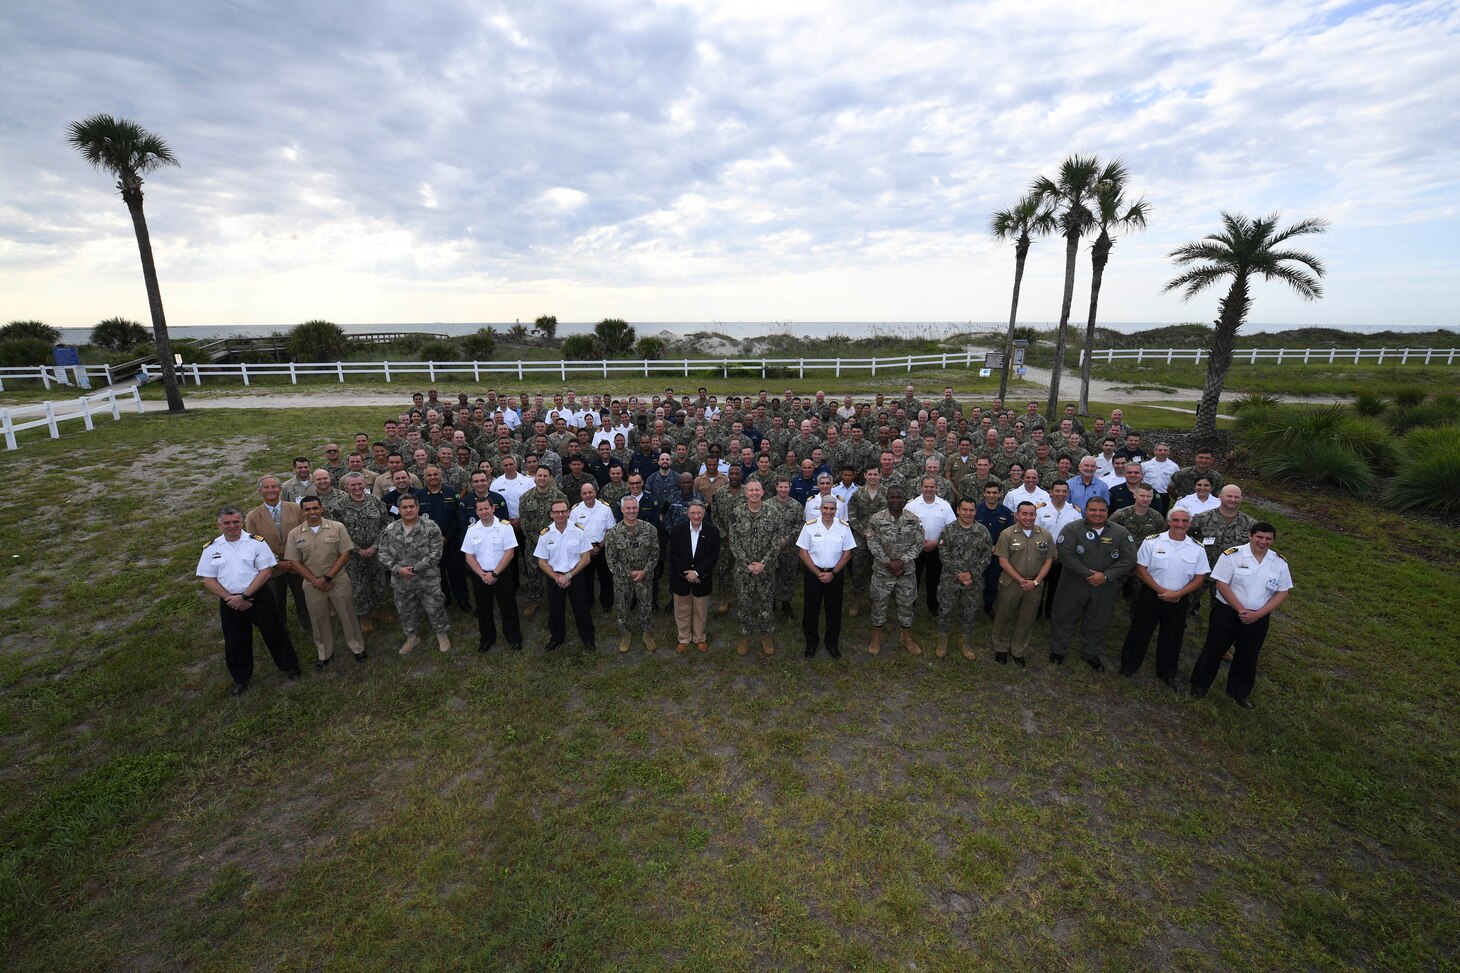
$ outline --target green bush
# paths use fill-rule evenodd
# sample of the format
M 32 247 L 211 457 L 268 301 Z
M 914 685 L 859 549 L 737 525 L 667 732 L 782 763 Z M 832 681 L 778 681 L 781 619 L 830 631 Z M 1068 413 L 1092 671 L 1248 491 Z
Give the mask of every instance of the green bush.
M 618 358 L 628 355 L 633 348 L 636 338 L 636 330 L 623 319 L 607 318 L 599 322 L 595 327 L 594 333 L 604 358 Z
M 1359 496 L 1365 496 L 1373 489 L 1375 477 L 1369 466 L 1338 442 L 1330 441 L 1315 441 L 1295 450 L 1267 451 L 1254 455 L 1253 468 L 1265 478 L 1305 484 L 1318 484 L 1332 486 Z
M 1281 401 L 1277 396 L 1261 393 L 1251 393 L 1240 397 L 1230 406 L 1236 419 L 1236 429 L 1240 435 L 1254 429 L 1266 428 L 1274 424 L 1276 416 L 1284 409 Z
M 19 320 L 11 322 L 0 329 L 0 341 L 5 341 L 23 338 L 35 339 L 46 342 L 48 346 L 54 346 L 59 340 L 60 335 L 57 329 L 42 322 L 31 320 Z
M 651 361 L 662 359 L 666 353 L 667 347 L 666 342 L 661 338 L 649 336 L 639 339 L 636 348 L 637 353 L 640 358 Z
M 1396 389 L 1393 393 L 1395 405 L 1406 408 L 1417 406 L 1427 398 L 1428 394 L 1426 390 L 1420 387 L 1405 387 Z
M 1452 396 L 1446 395 L 1427 401 L 1423 401 L 1409 405 L 1397 403 L 1384 414 L 1383 420 L 1394 433 L 1402 435 L 1413 429 L 1443 426 L 1453 422 L 1460 417 L 1460 405 Z
M 1391 507 L 1398 510 L 1414 510 L 1453 516 L 1460 513 L 1460 427 L 1452 426 L 1416 429 L 1404 438 L 1397 474 L 1389 483 L 1386 500 Z
M 342 360 L 349 346 L 348 336 L 341 327 L 331 322 L 316 319 L 300 324 L 291 330 L 289 340 L 289 351 L 292 358 L 300 362 L 328 362 Z
M 102 321 L 93 329 L 90 339 L 91 344 L 101 348 L 117 351 L 127 351 L 148 340 L 149 332 L 142 324 L 125 318 L 114 317 Z
M 214 361 L 209 355 L 198 349 L 196 339 L 178 339 L 171 342 L 174 355 L 180 357 L 183 364 L 207 364 Z
M 562 353 L 565 360 L 594 360 L 603 357 L 598 340 L 594 335 L 582 334 L 568 337 L 562 345 Z
M 413 333 L 408 333 L 400 336 L 392 340 L 388 345 L 383 347 L 388 348 L 391 354 L 407 357 L 415 356 L 428 339 L 424 335 Z
M 527 326 L 517 323 L 507 329 L 506 335 L 512 342 L 520 344 L 529 340 L 530 335 L 530 331 Z
M 490 360 L 495 353 L 496 345 L 496 333 L 491 327 L 485 327 L 466 337 L 462 341 L 462 347 L 468 357 L 473 360 L 482 361 Z
M 0 339 L 0 367 L 22 367 L 53 364 L 53 343 L 40 338 L 23 336 Z
M 447 362 L 464 360 L 464 354 L 460 346 L 453 342 L 436 339 L 429 339 L 424 341 L 419 350 L 420 360 L 431 362 Z
M 1254 401 L 1238 411 L 1238 440 L 1251 456 L 1252 465 L 1261 475 L 1278 480 L 1331 485 L 1363 496 L 1373 488 L 1375 468 L 1388 469 L 1393 461 L 1393 439 L 1385 425 L 1376 419 L 1355 416 L 1343 405 L 1319 406 L 1285 406 L 1266 401 Z
M 1353 410 L 1359 415 L 1369 417 L 1377 417 L 1382 414 L 1386 406 L 1384 398 L 1376 393 L 1364 392 L 1353 396 Z
M 534 329 L 540 333 L 543 337 L 549 340 L 555 340 L 558 321 L 555 315 L 542 315 L 537 318 L 534 323 Z

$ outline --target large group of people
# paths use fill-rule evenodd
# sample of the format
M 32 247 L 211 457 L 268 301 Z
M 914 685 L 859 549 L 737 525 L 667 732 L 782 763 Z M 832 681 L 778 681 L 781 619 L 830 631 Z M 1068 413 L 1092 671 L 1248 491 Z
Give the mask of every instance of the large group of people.
M 902 397 L 730 396 L 723 402 L 702 387 L 693 395 L 498 395 L 442 401 L 433 388 L 385 418 L 380 430 L 322 446 L 323 462 L 296 456 L 288 473 L 259 479 L 257 506 L 219 511 L 220 535 L 203 549 L 196 573 L 217 598 L 234 695 L 251 683 L 255 628 L 281 671 L 296 679 L 302 670 L 287 625 L 289 600 L 299 624 L 310 632 L 320 670 L 334 660 L 334 616 L 354 660 L 366 661 L 366 637 L 378 625 L 399 624 L 402 656 L 419 648 L 427 622 L 441 652 L 451 652 L 451 609 L 477 617 L 478 651 L 524 647 L 524 623 L 540 610 L 546 615 L 546 653 L 565 645 L 569 612 L 582 649 L 597 649 L 597 614 L 612 614 L 619 652 L 656 651 L 654 613 L 672 608 L 677 652 L 708 652 L 711 600 L 738 625 L 737 653 L 771 655 L 799 583 L 804 656 L 841 656 L 843 619 L 869 614 L 868 654 L 882 653 L 890 618 L 903 651 L 923 653 L 912 633 L 921 598 L 938 632 L 934 654 L 978 658 L 977 616 L 987 615 L 994 662 L 1024 667 L 1038 621 L 1048 618 L 1048 661 L 1061 665 L 1077 637 L 1081 658 L 1095 672 L 1104 672 L 1103 645 L 1118 613 L 1129 618 L 1118 668 L 1127 677 L 1139 672 L 1155 635 L 1157 679 L 1202 697 L 1229 660 L 1226 692 L 1248 709 L 1268 620 L 1293 585 L 1285 560 L 1272 547 L 1276 529 L 1241 510 L 1242 490 L 1218 473 L 1212 451 L 1199 448 L 1183 467 L 1165 442 L 1148 443 L 1117 408 L 1107 417 L 1080 417 L 1072 404 L 1050 420 L 1030 401 L 1022 411 L 960 402 L 951 387 L 925 402 L 909 384 Z M 1204 645 L 1184 685 L 1178 670 L 1185 627 L 1209 589 L 1211 604 Z

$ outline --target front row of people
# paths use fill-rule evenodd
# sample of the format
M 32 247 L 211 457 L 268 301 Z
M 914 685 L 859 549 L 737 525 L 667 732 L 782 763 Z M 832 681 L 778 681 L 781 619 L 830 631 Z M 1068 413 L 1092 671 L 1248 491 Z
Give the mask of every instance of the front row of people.
M 1177 689 L 1180 649 L 1192 600 L 1209 580 L 1216 591 L 1205 642 L 1189 681 L 1192 696 L 1205 696 L 1228 649 L 1233 652 L 1226 690 L 1240 706 L 1251 708 L 1257 661 L 1272 612 L 1284 602 L 1293 583 L 1285 560 L 1271 549 L 1276 530 L 1267 522 L 1254 523 L 1247 543 L 1227 549 L 1211 565 L 1202 546 L 1187 535 L 1192 514 L 1178 507 L 1167 517 L 1167 529 L 1138 543 L 1129 529 L 1110 521 L 1107 502 L 1089 498 L 1081 518 L 1050 530 L 1038 524 L 1036 504 L 1021 501 L 1013 512 L 1015 522 L 992 543 L 972 498 L 959 499 L 955 518 L 935 541 L 940 571 L 925 578 L 937 620 L 937 657 L 945 656 L 955 626 L 963 656 L 976 658 L 969 637 L 984 599 L 984 573 L 994 560 L 999 570 L 991 640 L 997 663 L 1022 667 L 1050 572 L 1058 564 L 1063 575 L 1052 603 L 1049 662 L 1062 664 L 1078 631 L 1080 654 L 1093 671 L 1103 672 L 1102 650 L 1126 577 L 1138 580 L 1119 670 L 1130 677 L 1142 668 L 1152 635 L 1157 636 L 1156 677 Z M 550 652 L 565 644 L 568 609 L 585 650 L 597 648 L 589 576 L 595 555 L 602 552 L 610 574 L 622 653 L 638 638 L 652 652 L 651 612 L 661 539 L 655 527 L 639 518 L 638 501 L 622 499 L 623 520 L 594 541 L 561 499 L 551 503 L 551 525 L 539 532 L 523 570 L 540 571 L 545 580 Z M 257 628 L 280 670 L 297 679 L 300 665 L 287 632 L 275 553 L 262 535 L 245 533 L 243 515 L 228 506 L 217 517 L 221 534 L 204 548 L 196 572 L 218 600 L 233 694 L 243 693 L 252 677 L 252 630 Z M 283 514 L 291 505 L 267 505 L 287 558 L 300 579 L 320 669 L 334 657 L 330 609 L 340 617 L 347 646 L 357 662 L 366 660 L 364 636 L 346 567 L 356 549 L 344 525 L 324 518 L 320 500 L 306 496 L 286 532 Z M 451 650 L 446 600 L 439 576 L 444 535 L 409 492 L 397 498 L 399 518 L 381 529 L 368 553 L 388 575 L 406 640 L 398 652 L 408 654 L 419 645 L 422 619 L 429 619 L 441 652 Z M 919 559 L 927 549 L 923 526 L 896 485 L 886 490 L 887 506 L 869 519 L 864 537 L 870 559 L 871 639 L 866 651 L 879 655 L 890 609 L 895 605 L 902 646 L 914 656 L 922 651 L 912 637 Z M 747 655 L 752 635 L 760 633 L 763 654 L 771 655 L 781 562 L 779 516 L 764 507 L 759 483 L 752 481 L 731 518 L 729 532 L 741 634 L 737 653 Z M 822 648 L 838 659 L 845 576 L 858 542 L 828 495 L 794 542 L 803 584 L 803 632 L 808 659 Z M 514 532 L 484 496 L 460 546 L 474 589 L 481 651 L 491 650 L 500 631 L 512 649 L 523 648 L 517 601 L 519 546 Z M 692 500 L 686 518 L 664 537 L 679 652 L 707 650 L 708 604 L 724 541 L 700 500 Z

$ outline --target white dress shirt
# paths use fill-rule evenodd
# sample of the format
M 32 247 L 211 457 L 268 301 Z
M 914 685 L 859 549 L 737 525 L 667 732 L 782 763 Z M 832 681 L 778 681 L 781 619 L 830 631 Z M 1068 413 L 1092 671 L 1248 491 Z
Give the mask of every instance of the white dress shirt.
M 835 518 L 829 528 L 819 515 L 815 521 L 802 527 L 796 543 L 797 547 L 807 551 L 813 563 L 822 570 L 833 570 L 845 552 L 856 548 L 855 539 L 847 523 Z
M 814 519 L 819 520 L 821 516 L 821 507 L 822 495 L 818 492 L 807 499 L 804 506 L 805 519 L 810 520 Z M 840 520 L 847 520 L 847 504 L 844 499 L 837 497 L 834 488 L 830 495 L 837 500 L 837 509 L 836 518 Z
M 615 519 L 608 504 L 596 500 L 590 508 L 586 502 L 580 502 L 570 509 L 569 522 L 581 526 L 587 535 L 590 542 L 594 544 L 601 544 L 607 530 L 615 526 Z
M 215 578 L 223 588 L 231 594 L 242 594 L 263 568 L 272 568 L 278 561 L 267 544 L 247 533 L 242 533 L 238 541 L 230 542 L 221 534 L 203 549 L 196 570 L 196 576 L 203 578 Z
M 509 518 L 519 518 L 519 502 L 522 495 L 535 486 L 534 479 L 519 473 L 515 477 L 509 478 L 504 474 L 497 477 L 492 483 L 490 489 L 502 496 L 507 506 Z
M 490 526 L 478 520 L 469 527 L 462 542 L 461 551 L 465 554 L 473 555 L 484 571 L 491 571 L 500 563 L 507 550 L 516 548 L 517 544 L 514 532 L 511 525 L 495 518 Z
M 1195 576 L 1208 574 L 1209 566 L 1205 551 L 1201 545 L 1188 536 L 1179 541 L 1172 538 L 1169 530 L 1148 538 L 1141 545 L 1137 554 L 1137 564 L 1145 567 L 1157 585 L 1169 591 L 1177 591 L 1186 586 Z
M 1180 468 L 1174 461 L 1151 459 L 1142 463 L 1143 479 L 1152 486 L 1155 491 L 1163 494 L 1167 491 L 1170 479 Z
M 1052 537 L 1058 536 L 1063 528 L 1069 524 L 1082 519 L 1082 514 L 1069 502 L 1058 508 L 1051 502 L 1036 509 L 1036 523 L 1050 533 Z
M 935 496 L 932 502 L 927 502 L 921 494 L 906 502 L 905 509 L 915 514 L 923 525 L 926 541 L 937 541 L 945 527 L 958 519 L 952 508 L 942 497 Z
M 1294 586 L 1286 560 L 1270 548 L 1260 562 L 1253 554 L 1250 543 L 1224 551 L 1209 574 L 1213 582 L 1221 581 L 1227 584 L 1245 609 L 1252 610 L 1260 609 L 1276 592 L 1289 590 Z M 1229 604 L 1218 589 L 1215 597 L 1224 604 Z
M 1051 503 L 1051 498 L 1046 491 L 1038 487 L 1031 491 L 1022 485 L 1008 491 L 1002 503 L 1010 510 L 1016 512 L 1018 503 L 1025 502 L 1030 502 L 1038 508 Z
M 577 564 L 581 554 L 591 550 L 592 545 L 583 529 L 569 522 L 561 532 L 555 524 L 544 529 L 537 539 L 533 557 L 547 560 L 551 569 L 560 574 L 571 571 Z

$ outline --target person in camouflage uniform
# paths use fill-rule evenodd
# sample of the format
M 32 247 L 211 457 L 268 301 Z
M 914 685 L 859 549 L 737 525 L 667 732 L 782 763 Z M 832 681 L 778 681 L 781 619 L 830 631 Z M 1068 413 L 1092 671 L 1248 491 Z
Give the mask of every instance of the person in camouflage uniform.
M 419 516 L 419 504 L 414 495 L 406 494 L 397 501 L 402 517 L 383 528 L 378 541 L 377 556 L 390 574 L 397 611 L 407 639 L 398 652 L 408 654 L 421 642 L 418 633 L 423 615 L 429 618 L 437 637 L 439 650 L 446 653 L 451 647 L 448 634 L 450 625 L 440 578 L 440 562 L 444 543 L 440 526 Z
M 384 502 L 366 492 L 363 474 L 346 473 L 342 481 L 347 500 L 338 506 L 335 519 L 345 527 L 356 547 L 345 568 L 352 585 L 354 610 L 360 620 L 362 632 L 369 632 L 374 628 L 370 616 L 386 604 L 390 589 L 389 574 L 377 555 L 376 547 L 380 534 L 392 519 Z
M 955 616 L 959 616 L 960 647 L 966 658 L 973 658 L 974 654 L 968 640 L 983 604 L 984 574 L 992 557 L 992 540 L 987 529 L 975 519 L 977 502 L 970 497 L 958 501 L 956 522 L 945 527 L 937 542 L 943 568 L 939 587 L 938 638 L 937 657 L 943 657 L 947 652 L 948 633 L 954 622 Z
M 751 481 L 743 486 L 745 502 L 735 507 L 730 514 L 729 544 L 735 555 L 735 581 L 740 608 L 739 621 L 742 638 L 737 648 L 738 654 L 746 654 L 752 634 L 760 633 L 763 651 L 767 656 L 774 652 L 771 636 L 775 629 L 774 606 L 778 557 L 786 532 L 784 515 L 777 509 L 764 503 L 763 489 L 757 481 Z
M 864 471 L 865 483 L 848 501 L 848 522 L 857 543 L 851 562 L 848 566 L 852 596 L 848 614 L 850 618 L 860 615 L 862 599 L 867 595 L 871 568 L 871 556 L 867 546 L 866 529 L 871 516 L 886 508 L 886 493 L 881 481 L 881 473 L 877 467 L 871 466 Z
M 1210 567 L 1214 568 L 1217 560 L 1225 550 L 1248 543 L 1255 519 L 1240 510 L 1242 491 L 1236 484 L 1229 484 L 1220 489 L 1220 506 L 1193 516 L 1188 536 L 1202 546 L 1208 557 Z M 1210 580 L 1193 594 L 1189 617 L 1198 616 L 1203 591 L 1211 584 Z
M 634 634 L 641 634 L 646 650 L 653 652 L 656 647 L 650 632 L 655 567 L 658 563 L 660 547 L 656 529 L 638 518 L 638 501 L 629 496 L 623 503 L 623 521 L 607 531 L 603 541 L 606 560 L 613 579 L 616 614 L 621 631 L 619 652 L 628 652 Z
M 768 497 L 767 504 L 780 510 L 786 530 L 785 541 L 778 554 L 776 599 L 784 616 L 791 615 L 791 600 L 794 595 L 794 586 L 799 575 L 797 539 L 806 521 L 804 506 L 796 502 L 790 495 L 790 481 L 786 478 L 776 478 L 774 486 L 774 495 Z
M 528 490 L 519 498 L 518 511 L 522 538 L 534 543 L 542 530 L 551 524 L 551 506 L 554 501 L 568 499 L 565 493 L 553 484 L 551 472 L 545 467 L 540 466 L 534 475 L 534 487 Z M 543 574 L 530 563 L 522 567 L 519 575 L 522 585 L 520 593 L 525 602 L 524 617 L 530 617 L 545 598 Z M 523 541 L 519 539 L 519 546 L 523 545 Z
M 614 513 L 616 518 L 622 520 L 622 514 L 620 502 L 628 493 L 628 486 L 624 478 L 624 467 L 610 467 L 609 474 L 609 481 L 603 487 L 599 494 L 599 500 L 607 504 Z
M 917 591 L 914 564 L 923 547 L 925 532 L 921 521 L 912 513 L 905 510 L 903 487 L 893 486 L 886 489 L 887 507 L 869 517 L 867 524 L 866 539 L 872 561 L 871 595 L 873 635 L 868 651 L 875 656 L 880 652 L 883 627 L 886 623 L 889 603 L 895 592 L 903 644 L 911 654 L 920 654 L 921 650 L 912 640 L 910 634 Z
M 722 539 L 722 547 L 714 569 L 714 584 L 721 593 L 722 602 L 717 610 L 719 614 L 727 614 L 731 609 L 736 589 L 733 582 L 735 561 L 734 550 L 729 542 L 732 511 L 744 500 L 740 467 L 732 464 L 729 469 L 726 484 L 715 492 L 709 511 L 712 522 Z

